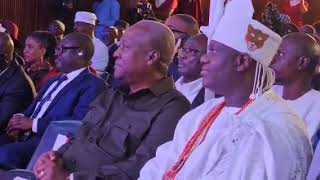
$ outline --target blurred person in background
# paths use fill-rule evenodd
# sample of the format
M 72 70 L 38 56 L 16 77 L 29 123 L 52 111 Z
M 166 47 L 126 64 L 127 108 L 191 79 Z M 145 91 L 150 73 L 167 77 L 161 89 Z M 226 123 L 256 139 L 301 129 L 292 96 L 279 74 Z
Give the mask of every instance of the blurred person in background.
M 39 85 L 44 76 L 51 70 L 54 65 L 55 53 L 55 49 L 57 45 L 57 41 L 55 37 L 53 35 L 46 31 L 36 31 L 28 35 L 26 40 L 25 43 L 25 47 L 23 51 L 25 62 L 26 60 L 26 71 L 27 73 L 31 78 L 34 83 L 37 90 L 38 91 L 39 91 L 41 87 Z
M 64 36 L 65 31 L 65 27 L 64 23 L 58 20 L 54 20 L 50 22 L 48 28 L 49 33 L 50 33 L 56 37 L 57 43 L 59 43 L 62 39 Z

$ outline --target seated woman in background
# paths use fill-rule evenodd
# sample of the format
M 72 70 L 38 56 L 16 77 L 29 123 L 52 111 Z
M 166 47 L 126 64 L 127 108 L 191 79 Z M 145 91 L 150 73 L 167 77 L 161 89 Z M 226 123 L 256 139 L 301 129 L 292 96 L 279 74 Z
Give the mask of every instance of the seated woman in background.
M 58 72 L 53 70 L 54 65 L 55 53 L 55 49 L 57 45 L 57 42 L 54 36 L 48 32 L 44 31 L 36 31 L 29 34 L 25 42 L 25 47 L 23 52 L 26 65 L 26 71 L 33 81 L 35 85 L 37 91 L 39 91 L 44 84 L 43 80 L 46 75 L 50 72 L 52 78 L 60 72 Z

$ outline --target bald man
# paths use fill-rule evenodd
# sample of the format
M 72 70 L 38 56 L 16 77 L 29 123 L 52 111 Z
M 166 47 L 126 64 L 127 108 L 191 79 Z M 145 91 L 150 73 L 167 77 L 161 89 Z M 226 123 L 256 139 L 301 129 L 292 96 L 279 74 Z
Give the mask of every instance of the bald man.
M 0 136 L 0 164 L 8 169 L 15 168 L 25 168 L 30 159 L 47 127 L 51 121 L 72 120 L 82 120 L 89 109 L 89 105 L 101 92 L 105 90 L 106 86 L 103 80 L 89 72 L 88 67 L 94 52 L 94 46 L 91 38 L 87 35 L 80 33 L 73 33 L 66 36 L 60 43 L 56 50 L 56 68 L 63 74 L 48 82 L 41 90 L 35 99 L 24 113 L 14 115 L 9 121 L 5 135 Z
M 21 66 L 17 62 L 13 55 L 14 51 L 14 44 L 12 40 L 8 34 L 4 33 L 0 33 L 0 135 L 4 133 L 8 122 L 12 115 L 19 112 L 24 111 L 32 101 L 35 96 L 35 91 L 34 86 L 30 78 L 26 74 Z
M 320 115 L 320 92 L 312 89 L 311 84 L 312 77 L 319 62 L 320 56 L 320 48 L 316 40 L 311 36 L 304 33 L 292 33 L 284 37 L 277 54 L 274 59 L 274 64 L 270 65 L 275 72 L 276 76 L 276 84 L 283 86 L 283 97 L 300 115 L 304 119 L 307 126 L 309 135 L 313 144 L 314 148 L 319 139 L 317 132 L 319 129 L 320 123 L 319 119 Z
M 199 31 L 199 26 L 196 20 L 196 19 L 189 15 L 185 14 L 177 14 L 172 16 L 171 16 L 165 21 L 165 25 L 168 26 L 173 33 L 175 38 L 176 48 L 183 46 L 183 45 L 189 37 L 199 34 L 200 30 Z M 169 68 L 169 75 L 173 77 L 175 81 L 181 76 L 179 72 L 178 71 L 178 60 L 176 56 Z
M 203 88 L 201 75 L 200 74 L 201 70 L 201 66 L 200 59 L 207 51 L 207 38 L 204 34 L 200 34 L 194 36 L 187 40 L 185 44 L 179 49 L 178 54 L 178 72 L 182 75 L 175 83 L 177 89 L 188 99 L 192 106 L 193 109 L 198 106 L 204 102 L 205 94 L 205 89 Z
M 171 61 L 174 54 L 174 37 L 171 31 L 165 26 L 160 23 L 149 21 L 141 21 L 128 29 L 124 34 L 120 42 L 120 46 L 115 53 L 116 60 L 115 71 L 115 77 L 124 83 L 129 87 L 129 92 L 123 92 L 113 89 L 109 89 L 93 102 L 90 111 L 83 120 L 85 122 L 80 131 L 79 135 L 69 143 L 63 146 L 56 152 L 50 152 L 43 155 L 36 163 L 35 172 L 37 178 L 52 180 L 69 178 L 74 180 L 83 179 L 108 179 L 113 180 L 137 179 L 139 171 L 146 161 L 155 156 L 156 147 L 168 141 L 172 138 L 175 127 L 180 117 L 189 110 L 189 103 L 186 98 L 179 93 L 174 87 L 171 79 L 166 77 L 167 71 L 167 67 Z

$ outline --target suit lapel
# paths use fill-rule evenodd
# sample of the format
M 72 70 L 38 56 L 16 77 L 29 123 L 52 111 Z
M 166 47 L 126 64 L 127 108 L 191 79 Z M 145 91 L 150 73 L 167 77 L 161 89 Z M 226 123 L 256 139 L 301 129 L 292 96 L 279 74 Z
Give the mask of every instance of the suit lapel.
M 55 97 L 52 101 L 44 114 L 44 115 L 57 103 L 59 99 L 65 95 L 69 90 L 77 86 L 81 83 L 83 78 L 88 74 L 90 74 L 91 73 L 87 70 L 89 69 L 85 69 L 84 71 L 80 73 L 77 77 L 70 82 L 63 88 L 61 90 Z
M 193 101 L 191 105 L 192 110 L 193 109 L 200 105 L 204 102 L 205 90 L 205 88 L 202 88 L 198 93 L 194 100 Z
M 19 67 L 14 63 L 12 63 L 8 68 L 0 77 L 0 83 L 1 85 L 5 83 L 7 80 L 8 79 L 12 76 L 17 69 Z
M 29 117 L 31 116 L 35 109 L 38 102 L 41 101 L 42 98 L 48 89 L 52 84 L 54 82 L 61 77 L 59 76 L 57 77 L 56 77 L 51 80 L 47 83 L 45 85 L 43 88 L 41 88 L 36 97 L 33 101 L 32 103 L 25 112 L 25 115 Z

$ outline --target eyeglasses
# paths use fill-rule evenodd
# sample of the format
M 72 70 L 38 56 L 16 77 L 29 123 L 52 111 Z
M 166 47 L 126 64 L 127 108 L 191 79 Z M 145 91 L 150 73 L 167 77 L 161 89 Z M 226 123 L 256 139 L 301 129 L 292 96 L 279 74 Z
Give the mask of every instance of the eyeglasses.
M 179 47 L 179 53 L 184 53 L 189 56 L 194 56 L 201 53 L 199 50 L 190 48 L 181 47 L 180 49 Z
M 59 54 L 61 54 L 65 52 L 66 50 L 73 49 L 77 49 L 81 48 L 77 46 L 72 46 L 68 47 L 64 46 L 58 46 L 57 48 L 56 46 L 55 52 Z

